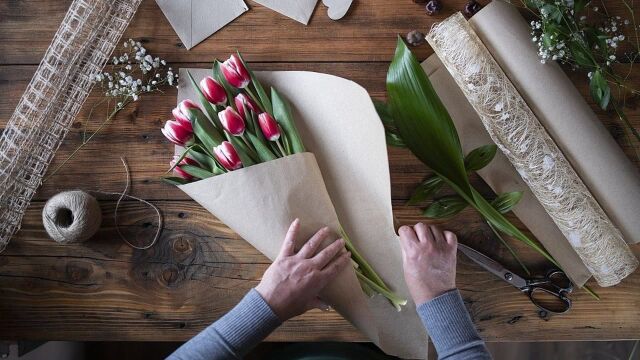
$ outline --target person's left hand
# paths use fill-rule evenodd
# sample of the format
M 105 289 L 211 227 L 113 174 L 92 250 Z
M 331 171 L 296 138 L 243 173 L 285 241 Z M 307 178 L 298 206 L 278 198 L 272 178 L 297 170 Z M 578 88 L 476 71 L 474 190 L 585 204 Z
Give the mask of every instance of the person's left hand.
M 351 254 L 346 250 L 344 240 L 340 239 L 336 240 L 322 250 L 316 251 L 329 234 L 329 229 L 325 227 L 316 232 L 303 246 L 299 251 L 295 254 L 295 243 L 300 221 L 296 218 L 291 225 L 286 236 L 278 256 L 273 263 L 266 271 L 259 285 L 255 288 L 269 305 L 282 322 L 313 308 L 328 308 L 318 297 L 319 292 L 341 271 L 349 264 Z

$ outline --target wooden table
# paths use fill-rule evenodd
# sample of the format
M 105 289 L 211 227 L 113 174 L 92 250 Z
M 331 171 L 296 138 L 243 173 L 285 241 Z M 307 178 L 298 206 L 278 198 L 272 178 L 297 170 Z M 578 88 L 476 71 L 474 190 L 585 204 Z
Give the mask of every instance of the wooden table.
M 119 116 L 37 194 L 24 219 L 23 228 L 0 257 L 0 339 L 95 340 L 130 340 L 163 341 L 188 339 L 230 309 L 258 280 L 270 261 L 179 190 L 158 181 L 167 168 L 172 147 L 158 131 L 175 103 L 176 93 L 174 89 L 162 95 L 146 96 Z M 249 1 L 252 10 L 192 50 L 187 52 L 154 1 L 145 0 L 125 36 L 141 40 L 150 52 L 166 58 L 175 67 L 209 67 L 213 57 L 223 58 L 238 48 L 256 69 L 318 71 L 349 78 L 363 85 L 376 98 L 385 98 L 385 74 L 395 46 L 396 34 L 405 34 L 414 28 L 427 29 L 432 23 L 463 7 L 464 0 L 444 0 L 446 10 L 438 17 L 428 17 L 420 6 L 409 0 L 357 0 L 346 18 L 335 23 L 327 17 L 321 4 L 307 27 Z M 614 288 L 596 288 L 603 300 L 597 301 L 581 290 L 574 294 L 574 307 L 570 314 L 542 320 L 527 299 L 513 288 L 461 257 L 458 268 L 458 283 L 473 318 L 483 338 L 491 341 L 575 340 L 631 339 L 640 337 L 640 271 Z M 126 181 L 120 157 L 125 156 L 132 171 L 132 193 L 158 205 L 164 214 L 165 227 L 158 244 L 148 251 L 133 250 L 122 242 L 116 234 L 113 221 L 115 198 L 101 198 L 105 219 L 101 232 L 84 245 L 61 246 L 48 239 L 40 220 L 44 201 L 59 191 L 74 189 L 121 191 Z M 70 4 L 71 0 L 2 0 L 0 6 L 0 124 L 5 125 Z M 338 314 L 313 311 L 289 321 L 268 338 L 273 341 L 365 341 L 364 337 Z M 419 208 L 404 206 L 412 189 L 430 172 L 406 150 L 389 148 L 394 212 L 402 224 L 422 221 Z M 494 255 L 512 266 L 516 266 L 475 212 L 469 209 L 446 223 L 446 227 L 458 232 L 462 241 Z M 157 221 L 152 211 L 137 202 L 124 201 L 121 214 L 128 236 L 152 237 Z M 91 97 L 59 151 L 54 166 L 80 144 L 90 105 L 98 99 L 97 93 Z M 622 137 L 620 128 L 613 115 L 598 111 L 598 115 L 625 148 L 629 156 L 635 156 Z M 537 254 L 511 241 L 531 268 L 543 270 L 546 265 Z M 583 74 L 569 74 L 586 98 L 589 91 Z M 476 176 L 472 182 L 487 196 L 491 190 Z M 414 51 L 422 60 L 432 52 L 425 44 Z M 106 109 L 98 110 L 88 129 L 95 129 Z M 640 126 L 640 110 L 629 112 L 632 123 Z M 515 217 L 509 217 L 522 227 Z

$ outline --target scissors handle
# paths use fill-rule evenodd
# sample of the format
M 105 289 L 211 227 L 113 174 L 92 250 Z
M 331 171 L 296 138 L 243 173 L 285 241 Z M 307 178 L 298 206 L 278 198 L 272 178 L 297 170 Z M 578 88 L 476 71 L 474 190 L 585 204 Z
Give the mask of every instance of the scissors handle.
M 572 305 L 571 299 L 567 297 L 565 292 L 557 292 L 541 286 L 533 286 L 528 289 L 527 294 L 532 303 L 537 306 L 537 307 L 550 313 L 560 314 L 565 313 L 571 309 Z
M 541 279 L 536 279 L 527 281 L 527 286 L 522 290 L 526 292 L 530 299 L 536 306 L 545 311 L 558 314 L 567 312 L 571 307 L 571 300 L 566 296 L 573 291 L 573 284 L 566 274 L 560 270 L 554 269 L 547 273 L 545 277 Z

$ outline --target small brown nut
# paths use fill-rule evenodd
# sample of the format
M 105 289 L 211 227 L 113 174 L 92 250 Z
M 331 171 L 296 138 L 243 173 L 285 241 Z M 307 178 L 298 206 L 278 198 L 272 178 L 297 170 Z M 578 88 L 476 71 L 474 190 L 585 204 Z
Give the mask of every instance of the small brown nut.
M 427 14 L 431 16 L 434 15 L 438 14 L 442 9 L 442 5 L 440 1 L 438 0 L 429 0 L 426 5 L 425 7 Z
M 425 42 L 425 34 L 417 30 L 412 30 L 407 34 L 406 39 L 409 44 L 413 46 L 417 46 L 420 45 Z
M 481 10 L 482 6 L 476 1 L 472 0 L 468 2 L 467 3 L 464 8 L 464 13 L 467 17 L 471 17 Z

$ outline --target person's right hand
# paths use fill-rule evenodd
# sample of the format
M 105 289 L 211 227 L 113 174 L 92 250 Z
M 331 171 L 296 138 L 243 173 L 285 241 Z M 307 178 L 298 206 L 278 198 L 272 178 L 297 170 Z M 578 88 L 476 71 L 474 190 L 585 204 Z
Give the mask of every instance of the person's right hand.
M 350 252 L 346 251 L 344 239 L 337 239 L 323 249 L 319 251 L 320 246 L 330 233 L 328 228 L 322 228 L 307 241 L 296 254 L 295 249 L 296 239 L 300 221 L 296 218 L 290 226 L 278 256 L 266 271 L 261 281 L 255 289 L 261 295 L 282 322 L 316 307 L 323 308 L 328 308 L 318 297 L 319 292 L 350 263 Z
M 408 226 L 400 227 L 399 232 L 403 258 L 403 264 L 405 280 L 416 306 L 420 305 L 455 288 L 457 239 L 454 233 L 447 231 L 442 231 L 435 226 L 429 226 L 419 223 L 412 227 Z

